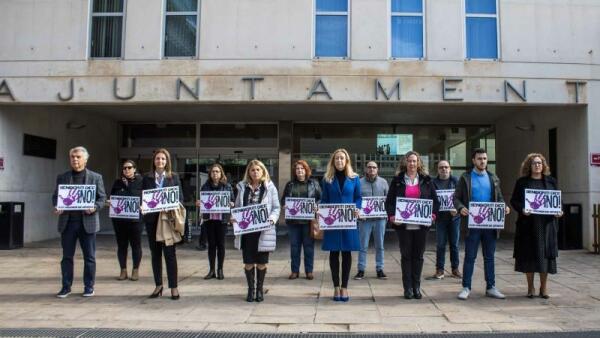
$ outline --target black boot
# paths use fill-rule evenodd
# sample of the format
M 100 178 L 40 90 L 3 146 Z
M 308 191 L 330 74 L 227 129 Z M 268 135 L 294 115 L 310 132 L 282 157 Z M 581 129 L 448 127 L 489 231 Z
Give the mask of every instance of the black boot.
M 248 291 L 246 301 L 248 302 L 252 302 L 254 301 L 255 281 L 255 268 L 253 268 L 249 270 L 248 269 L 244 269 L 247 281 L 248 289 Z
M 223 270 L 224 269 L 221 268 L 217 269 L 217 279 L 219 280 L 223 280 L 224 278 Z
M 420 288 L 420 282 L 415 282 L 413 288 L 413 294 L 415 299 L 421 299 L 422 297 L 421 291 Z
M 255 301 L 258 302 L 262 302 L 264 299 L 263 288 L 263 284 L 267 269 L 266 268 L 261 270 L 257 268 L 257 279 L 256 296 Z
M 414 260 L 413 259 L 412 278 L 412 282 L 414 298 L 417 299 L 421 299 L 422 297 L 421 291 L 420 288 L 421 277 L 423 266 L 423 260 L 422 258 L 418 258 Z
M 414 297 L 413 290 L 410 288 L 406 289 L 405 287 L 404 292 L 404 298 L 407 299 L 412 299 Z
M 211 268 L 207 275 L 203 278 L 206 280 L 212 279 L 216 278 L 216 275 L 214 269 Z

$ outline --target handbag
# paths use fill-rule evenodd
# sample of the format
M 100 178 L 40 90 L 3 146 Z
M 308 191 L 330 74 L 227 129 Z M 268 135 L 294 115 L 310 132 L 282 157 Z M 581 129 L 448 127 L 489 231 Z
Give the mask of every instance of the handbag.
M 314 219 L 309 222 L 310 227 L 310 237 L 316 240 L 317 239 L 321 240 L 322 238 L 323 240 L 323 230 L 320 230 L 319 223 L 316 219 Z

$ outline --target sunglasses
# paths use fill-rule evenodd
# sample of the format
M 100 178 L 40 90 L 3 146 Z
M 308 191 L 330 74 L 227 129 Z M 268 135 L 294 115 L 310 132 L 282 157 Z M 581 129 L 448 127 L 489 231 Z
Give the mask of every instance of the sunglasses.
M 124 165 L 123 170 L 129 170 L 135 168 L 132 166 L 125 166 Z

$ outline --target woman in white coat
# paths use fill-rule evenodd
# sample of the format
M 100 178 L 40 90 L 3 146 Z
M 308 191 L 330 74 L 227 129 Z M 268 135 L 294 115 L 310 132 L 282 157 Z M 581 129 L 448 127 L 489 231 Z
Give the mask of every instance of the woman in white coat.
M 244 269 L 248 285 L 248 291 L 246 300 L 249 302 L 262 302 L 264 299 L 263 288 L 263 284 L 267 269 L 267 265 L 269 257 L 269 253 L 274 251 L 276 246 L 276 234 L 275 227 L 263 231 L 244 234 L 235 237 L 235 247 L 242 250 L 243 256 Z M 237 188 L 238 192 L 235 203 L 235 207 L 239 207 L 257 204 L 266 204 L 269 215 L 269 222 L 275 226 L 279 218 L 280 210 L 280 206 L 277 189 L 270 179 L 269 174 L 264 164 L 258 160 L 253 160 L 248 163 L 244 177 L 242 181 L 238 183 Z M 237 222 L 232 217 L 232 223 Z

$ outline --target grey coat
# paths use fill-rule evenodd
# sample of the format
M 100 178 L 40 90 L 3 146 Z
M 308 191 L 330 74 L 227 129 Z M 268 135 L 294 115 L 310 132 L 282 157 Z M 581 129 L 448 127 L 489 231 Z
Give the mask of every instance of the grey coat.
M 83 212 L 83 223 L 85 231 L 90 234 L 100 231 L 99 211 L 105 206 L 106 196 L 103 180 L 101 175 L 88 169 L 85 169 L 86 173 L 85 178 L 85 185 L 96 185 L 96 200 L 95 205 L 96 211 L 89 215 Z M 52 203 L 56 208 L 58 195 L 58 186 L 62 184 L 73 184 L 72 175 L 72 171 L 70 170 L 57 176 L 55 190 L 52 196 Z M 63 212 L 58 219 L 58 232 L 62 233 L 65 229 L 68 221 L 69 216 L 68 212 Z

